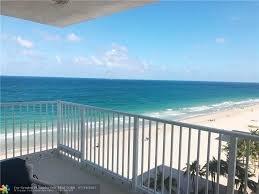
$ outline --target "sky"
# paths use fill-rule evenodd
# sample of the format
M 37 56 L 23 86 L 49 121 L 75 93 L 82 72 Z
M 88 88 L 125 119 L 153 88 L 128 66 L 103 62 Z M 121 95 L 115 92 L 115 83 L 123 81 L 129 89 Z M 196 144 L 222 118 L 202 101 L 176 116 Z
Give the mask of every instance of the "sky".
M 0 16 L 1 20 L 1 32 L 0 36 L 1 46 L 1 75 L 30 76 L 71 77 L 122 79 L 182 80 L 253 82 L 259 82 L 259 2 L 169 2 L 162 1 L 117 13 L 107 16 L 61 28 L 36 23 L 28 21 L 4 16 Z

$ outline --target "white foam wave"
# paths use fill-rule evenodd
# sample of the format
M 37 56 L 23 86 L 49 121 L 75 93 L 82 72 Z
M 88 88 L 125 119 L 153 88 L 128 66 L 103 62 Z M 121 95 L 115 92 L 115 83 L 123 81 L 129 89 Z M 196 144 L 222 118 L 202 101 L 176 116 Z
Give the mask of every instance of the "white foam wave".
M 170 108 L 165 109 L 167 110 L 161 111 L 145 113 L 149 116 L 157 117 L 161 118 L 170 119 L 181 119 L 193 116 L 202 115 L 209 112 L 214 112 L 229 109 L 236 107 L 244 107 L 249 106 L 254 104 L 259 103 L 259 99 L 247 99 L 249 100 L 235 101 L 226 101 L 219 103 L 214 104 L 197 106 L 180 108 L 176 109 Z

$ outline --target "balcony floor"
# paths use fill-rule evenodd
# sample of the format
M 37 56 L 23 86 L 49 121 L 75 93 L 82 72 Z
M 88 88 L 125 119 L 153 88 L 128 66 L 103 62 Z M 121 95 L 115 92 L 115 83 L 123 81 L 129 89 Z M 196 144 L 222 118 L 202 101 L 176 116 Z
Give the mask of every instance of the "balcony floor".
M 33 165 L 33 174 L 36 174 L 39 180 L 45 181 L 53 185 L 66 184 L 86 184 L 90 185 L 92 184 L 96 184 L 100 185 L 100 194 L 125 194 L 129 193 L 129 189 L 125 188 L 118 184 L 111 182 L 111 180 L 103 178 L 104 177 L 95 175 L 88 170 L 80 166 L 80 164 L 73 160 L 64 158 L 64 156 L 60 156 L 55 153 L 49 152 L 44 152 L 26 156 L 20 158 L 26 159 L 27 163 Z M 68 194 L 73 193 L 72 191 Z M 56 191 L 52 193 L 57 193 Z M 49 193 L 51 192 L 46 192 Z

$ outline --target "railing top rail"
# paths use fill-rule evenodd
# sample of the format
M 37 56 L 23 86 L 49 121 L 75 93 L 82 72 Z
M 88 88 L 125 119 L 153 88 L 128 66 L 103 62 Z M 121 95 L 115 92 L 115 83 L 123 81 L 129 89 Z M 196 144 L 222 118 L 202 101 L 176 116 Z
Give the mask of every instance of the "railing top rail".
M 56 101 L 32 101 L 28 102 L 22 101 L 20 102 L 2 102 L 1 101 L 0 106 L 12 106 L 17 105 L 15 106 L 20 105 L 25 105 L 29 104 L 29 105 L 33 104 L 31 105 L 36 104 L 53 104 L 58 102 Z
M 77 103 L 63 101 L 59 101 L 66 104 L 68 104 L 84 107 L 106 112 L 111 112 L 117 114 L 134 117 L 136 116 L 142 119 L 150 120 L 155 122 L 159 122 L 169 124 L 180 126 L 187 128 L 190 128 L 205 131 L 215 133 L 219 133 L 224 135 L 233 136 L 240 138 L 253 140 L 255 141 L 259 141 L 259 136 L 257 135 L 253 135 L 245 132 L 241 132 L 230 130 L 221 129 L 204 126 L 193 124 L 186 123 L 182 122 L 169 120 L 165 119 L 157 118 L 149 116 L 142 115 L 129 113 L 103 108 L 87 105 L 85 105 Z

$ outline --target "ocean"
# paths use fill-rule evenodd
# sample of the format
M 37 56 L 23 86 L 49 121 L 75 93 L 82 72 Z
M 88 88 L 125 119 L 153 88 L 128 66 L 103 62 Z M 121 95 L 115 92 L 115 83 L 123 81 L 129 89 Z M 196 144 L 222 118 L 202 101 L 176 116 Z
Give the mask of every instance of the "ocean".
M 259 83 L 240 83 L 218 82 L 186 81 L 170 81 L 136 80 L 102 79 L 76 78 L 62 78 L 40 77 L 27 77 L 1 76 L 1 102 L 34 101 L 57 100 L 61 100 L 85 104 L 122 111 L 141 114 L 163 118 L 179 120 L 180 119 L 201 114 L 205 114 L 210 111 L 217 111 L 230 108 L 234 106 L 244 106 L 259 102 Z

